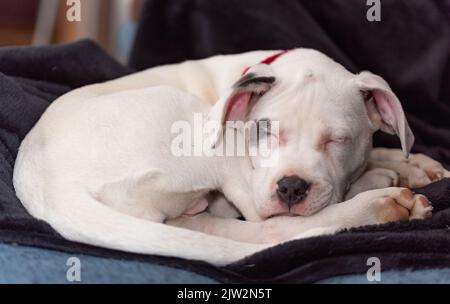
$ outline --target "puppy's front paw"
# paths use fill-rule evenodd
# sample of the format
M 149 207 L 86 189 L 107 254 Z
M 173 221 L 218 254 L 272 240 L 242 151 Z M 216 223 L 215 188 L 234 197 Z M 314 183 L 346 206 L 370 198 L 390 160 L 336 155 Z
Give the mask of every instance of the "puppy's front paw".
M 367 172 L 369 178 L 370 178 L 369 182 L 373 185 L 376 185 L 375 189 L 387 188 L 391 187 L 395 187 L 399 185 L 399 179 L 400 177 L 398 173 L 394 171 L 389 169 L 380 168 L 376 168 Z
M 346 201 L 352 198 L 358 194 L 375 189 L 380 189 L 399 186 L 399 174 L 393 170 L 382 168 L 375 168 L 366 172 L 355 182 L 351 185 L 345 197 Z
M 392 170 L 398 173 L 400 178 L 399 186 L 411 188 L 417 188 L 425 186 L 433 182 L 441 180 L 444 177 L 450 177 L 450 172 L 445 169 L 440 163 L 423 154 L 410 154 L 408 159 L 405 158 L 400 150 L 394 149 L 376 148 L 372 152 L 369 159 L 369 168 L 384 168 Z
M 427 176 L 431 181 L 438 181 L 445 177 L 449 177 L 449 173 L 442 165 L 442 164 L 423 154 L 412 154 L 408 160 L 410 164 L 422 170 Z
M 432 214 L 432 206 L 428 199 L 422 195 L 415 195 L 411 190 L 404 188 L 388 188 L 389 192 L 387 195 L 376 198 L 373 202 L 374 210 L 379 224 L 395 221 L 413 219 L 421 219 L 430 218 Z

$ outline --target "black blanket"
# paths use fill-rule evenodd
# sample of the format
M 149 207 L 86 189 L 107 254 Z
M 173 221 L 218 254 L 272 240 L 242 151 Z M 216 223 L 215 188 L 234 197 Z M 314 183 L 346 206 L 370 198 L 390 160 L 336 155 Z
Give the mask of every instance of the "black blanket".
M 293 1 L 239 0 L 153 0 L 147 2 L 131 60 L 132 67 L 139 69 L 159 64 L 209 56 L 219 53 L 234 53 L 254 49 L 313 47 L 331 56 L 353 71 L 368 69 L 385 77 L 402 100 L 418 142 L 412 151 L 426 153 L 448 165 L 450 164 L 450 57 L 449 0 L 382 0 L 382 23 L 369 23 L 365 18 L 366 0 Z M 12 184 L 13 165 L 20 142 L 45 109 L 55 98 L 71 89 L 87 84 L 115 78 L 131 72 L 117 63 L 90 41 L 83 41 L 70 45 L 53 47 L 0 49 L 0 241 L 109 257 L 140 260 L 182 268 L 211 276 L 223 282 L 311 282 L 331 276 L 367 272 L 367 257 L 376 256 L 382 260 L 382 270 L 450 266 L 450 180 L 444 180 L 419 190 L 430 198 L 436 211 L 431 220 L 392 223 L 385 225 L 359 228 L 332 236 L 326 236 L 290 242 L 262 252 L 230 266 L 217 268 L 204 263 L 171 258 L 130 254 L 66 241 L 46 224 L 30 217 L 15 196 Z M 378 134 L 375 143 L 382 146 L 398 147 L 398 142 L 393 137 Z

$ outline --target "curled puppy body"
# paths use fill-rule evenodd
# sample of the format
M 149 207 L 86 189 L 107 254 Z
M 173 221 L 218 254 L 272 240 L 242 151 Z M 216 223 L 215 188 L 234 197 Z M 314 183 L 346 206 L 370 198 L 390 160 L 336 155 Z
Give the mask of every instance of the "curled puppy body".
M 365 170 L 372 146 L 372 135 L 378 129 L 397 134 L 401 140 L 403 152 L 406 156 L 414 140 L 399 101 L 384 80 L 368 72 L 354 75 L 321 53 L 309 50 L 298 50 L 269 66 L 257 64 L 233 86 L 227 89 L 212 107 L 200 98 L 172 87 L 154 87 L 107 94 L 91 91 L 72 92 L 53 103 L 22 143 L 15 166 L 14 183 L 18 197 L 32 215 L 47 222 L 65 237 L 71 240 L 132 252 L 173 256 L 203 260 L 216 264 L 227 264 L 286 239 L 334 232 L 344 228 L 410 218 L 423 218 L 430 215 L 430 207 L 425 197 L 414 195 L 407 189 L 389 188 L 362 193 L 341 204 L 349 185 L 358 179 Z M 268 166 L 262 165 L 266 159 L 259 155 L 225 156 L 176 156 L 171 148 L 173 143 L 173 122 L 182 121 L 192 127 L 196 113 L 200 113 L 205 121 L 217 121 L 220 127 L 208 141 L 213 150 L 221 150 L 229 144 L 225 135 L 232 133 L 242 137 L 245 133 L 240 127 L 229 128 L 224 122 L 237 121 L 266 122 L 260 131 L 265 141 L 270 140 L 269 151 L 278 158 Z M 247 222 L 200 213 L 206 206 L 204 198 L 212 190 L 220 190 Z M 247 149 L 259 142 L 245 142 Z

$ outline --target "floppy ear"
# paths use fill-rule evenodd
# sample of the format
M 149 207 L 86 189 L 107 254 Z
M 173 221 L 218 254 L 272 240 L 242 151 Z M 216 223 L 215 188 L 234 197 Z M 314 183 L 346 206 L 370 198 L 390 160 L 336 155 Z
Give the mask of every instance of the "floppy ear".
M 400 102 L 386 81 L 381 77 L 366 71 L 365 71 L 356 76 L 356 81 L 363 94 L 368 114 L 373 125 L 377 128 L 389 134 L 395 134 L 399 137 L 404 155 L 408 157 L 411 149 L 414 143 L 414 136 L 407 121 L 402 107 Z
M 224 96 L 220 98 L 210 111 L 208 115 L 208 120 L 218 122 L 220 126 L 213 138 L 213 144 L 216 145 L 222 136 L 225 125 L 227 121 L 241 121 L 245 122 L 246 118 L 254 104 L 256 104 L 260 97 L 263 95 L 274 85 L 275 81 L 272 70 L 269 65 L 261 64 L 257 64 L 248 70 L 232 87 Z

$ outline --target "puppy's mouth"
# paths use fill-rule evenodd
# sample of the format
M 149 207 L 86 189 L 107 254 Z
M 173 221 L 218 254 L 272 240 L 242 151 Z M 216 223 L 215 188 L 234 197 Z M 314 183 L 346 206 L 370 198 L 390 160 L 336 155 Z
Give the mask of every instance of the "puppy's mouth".
M 294 217 L 301 216 L 303 215 L 293 213 L 291 212 L 281 212 L 283 213 L 279 213 L 273 214 L 267 217 L 267 219 L 273 218 L 276 217 Z
M 308 217 L 313 215 L 321 211 L 321 210 L 334 203 L 334 194 L 333 187 L 330 186 L 326 187 L 322 187 L 320 192 L 310 190 L 311 194 L 310 192 L 304 199 L 298 203 L 289 206 L 281 201 L 275 193 L 271 195 L 270 203 L 273 207 L 270 213 L 266 214 L 266 219 L 277 217 Z
M 323 209 L 324 207 L 313 210 L 303 211 L 299 212 L 295 212 L 292 210 L 296 208 L 292 208 L 289 212 L 281 212 L 273 214 L 267 217 L 267 218 L 282 217 L 308 217 L 313 215 Z

